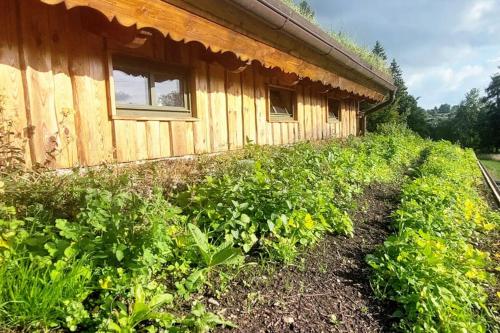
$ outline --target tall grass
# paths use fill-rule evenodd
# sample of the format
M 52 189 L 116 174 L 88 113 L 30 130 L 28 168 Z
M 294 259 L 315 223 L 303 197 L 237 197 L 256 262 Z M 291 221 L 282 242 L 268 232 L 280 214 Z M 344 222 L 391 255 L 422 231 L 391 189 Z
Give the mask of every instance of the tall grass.
M 31 258 L 27 255 L 14 258 L 0 265 L 0 325 L 5 325 L 9 327 L 23 327 L 23 329 L 31 329 L 52 327 L 53 328 L 60 327 L 63 322 L 67 324 L 72 318 L 70 309 L 75 306 L 74 300 L 84 300 L 89 293 L 87 288 L 91 279 L 91 272 L 86 259 L 70 260 L 66 262 L 59 261 L 56 265 Z M 81 312 L 80 315 L 86 316 L 86 312 L 77 306 L 74 310 L 72 315 L 79 315 L 75 312 Z

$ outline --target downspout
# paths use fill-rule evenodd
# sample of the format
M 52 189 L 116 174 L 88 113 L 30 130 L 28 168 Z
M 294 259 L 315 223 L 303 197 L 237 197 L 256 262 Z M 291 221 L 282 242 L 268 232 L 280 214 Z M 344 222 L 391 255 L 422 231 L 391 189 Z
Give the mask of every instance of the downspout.
M 367 122 L 367 117 L 368 115 L 378 111 L 383 108 L 391 104 L 395 101 L 396 91 L 397 93 L 397 87 L 394 91 L 390 91 L 389 97 L 384 101 L 380 103 L 373 106 L 367 110 L 361 112 L 361 116 L 363 120 L 363 127 L 362 129 L 363 135 L 366 134 Z

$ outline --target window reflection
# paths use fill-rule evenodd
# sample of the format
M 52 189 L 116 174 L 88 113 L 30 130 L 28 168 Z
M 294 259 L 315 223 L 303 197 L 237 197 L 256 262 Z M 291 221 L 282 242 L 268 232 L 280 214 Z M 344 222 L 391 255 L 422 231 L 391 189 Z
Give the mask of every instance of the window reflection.
M 185 107 L 184 94 L 184 89 L 180 78 L 175 78 L 171 76 L 159 74 L 154 74 L 155 81 L 154 85 L 156 93 L 156 98 L 155 105 L 161 106 L 180 107 Z
M 147 75 L 136 70 L 119 68 L 113 70 L 113 75 L 115 87 L 115 95 L 116 103 L 122 105 L 146 105 L 150 104 L 149 87 L 148 79 Z

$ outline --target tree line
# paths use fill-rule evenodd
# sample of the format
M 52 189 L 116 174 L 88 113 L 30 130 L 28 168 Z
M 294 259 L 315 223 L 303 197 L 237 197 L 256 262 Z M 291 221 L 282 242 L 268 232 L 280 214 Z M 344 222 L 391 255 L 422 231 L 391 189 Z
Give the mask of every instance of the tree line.
M 398 89 L 393 103 L 381 110 L 368 116 L 368 131 L 376 131 L 381 124 L 388 123 L 399 123 L 404 124 L 422 136 L 437 140 L 446 140 L 484 152 L 496 152 L 500 150 L 500 72 L 493 75 L 484 95 L 476 88 L 469 91 L 458 105 L 443 104 L 430 110 L 426 110 L 418 105 L 418 99 L 410 94 L 404 81 L 402 70 L 394 58 L 389 66 L 395 83 Z M 387 56 L 381 43 L 377 41 L 372 52 L 387 61 Z
M 438 140 L 446 140 L 484 152 L 496 152 L 500 150 L 500 72 L 492 76 L 484 95 L 477 89 L 473 89 L 467 93 L 462 101 L 457 105 L 444 104 L 431 110 L 426 110 L 418 105 L 418 98 L 410 94 L 403 78 L 403 73 L 396 60 L 392 59 L 389 66 L 395 84 L 398 89 L 395 95 L 395 101 L 390 105 L 368 116 L 368 131 L 376 131 L 381 124 L 390 123 L 397 123 L 405 125 L 423 137 Z M 308 0 L 285 0 L 285 2 L 294 7 L 301 15 L 312 21 L 316 21 L 316 14 Z M 372 53 L 387 63 L 388 57 L 384 48 L 378 40 L 372 49 Z M 367 109 L 371 105 L 361 105 Z

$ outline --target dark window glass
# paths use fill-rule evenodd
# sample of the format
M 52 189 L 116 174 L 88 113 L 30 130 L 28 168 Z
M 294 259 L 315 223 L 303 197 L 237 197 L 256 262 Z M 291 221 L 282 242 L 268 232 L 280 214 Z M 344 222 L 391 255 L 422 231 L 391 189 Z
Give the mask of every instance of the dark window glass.
M 293 118 L 294 110 L 294 92 L 290 90 L 271 87 L 269 91 L 270 103 L 270 112 L 271 116 L 276 116 Z
M 115 87 L 115 95 L 116 103 L 120 105 L 150 105 L 150 97 L 149 80 L 147 74 L 136 70 L 121 68 L 113 69 L 113 75 Z
M 336 119 L 340 121 L 341 120 L 340 117 L 341 114 L 340 109 L 340 101 L 333 99 L 328 99 L 328 114 L 330 119 Z

